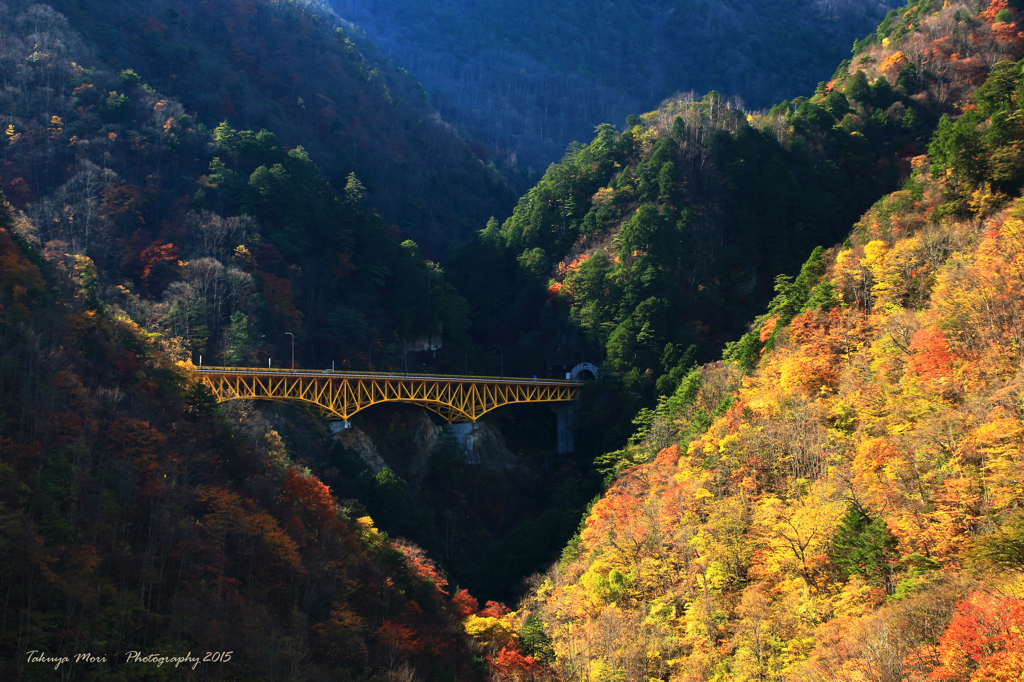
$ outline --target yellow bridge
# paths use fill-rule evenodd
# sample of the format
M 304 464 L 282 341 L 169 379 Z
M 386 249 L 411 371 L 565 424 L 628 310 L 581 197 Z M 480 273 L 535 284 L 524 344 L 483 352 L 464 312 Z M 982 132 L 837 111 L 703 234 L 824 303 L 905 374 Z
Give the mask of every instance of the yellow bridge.
M 292 402 L 314 406 L 330 418 L 347 422 L 356 413 L 375 404 L 397 402 L 419 405 L 438 414 L 449 423 L 474 422 L 487 412 L 504 405 L 518 403 L 577 402 L 583 381 L 443 375 L 264 369 L 232 367 L 199 367 L 197 371 L 219 402 L 238 399 Z

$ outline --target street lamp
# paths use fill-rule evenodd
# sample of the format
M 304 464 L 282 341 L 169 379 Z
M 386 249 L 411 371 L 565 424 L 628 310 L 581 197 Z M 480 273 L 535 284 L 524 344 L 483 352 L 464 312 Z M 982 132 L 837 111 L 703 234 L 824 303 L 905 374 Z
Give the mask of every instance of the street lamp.
M 500 375 L 503 379 L 503 351 L 500 345 L 495 344 L 493 347 L 499 348 L 500 360 Z
M 286 336 L 287 335 L 291 336 L 291 369 L 294 370 L 294 334 L 290 332 L 286 332 Z

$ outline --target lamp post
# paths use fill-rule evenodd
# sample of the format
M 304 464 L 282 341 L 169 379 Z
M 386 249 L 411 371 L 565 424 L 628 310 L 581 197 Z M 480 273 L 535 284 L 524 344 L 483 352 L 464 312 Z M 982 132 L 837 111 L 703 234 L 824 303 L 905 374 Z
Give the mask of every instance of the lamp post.
M 499 349 L 500 359 L 500 375 L 503 379 L 503 350 L 501 345 L 496 344 L 492 347 L 495 347 Z
M 294 334 L 290 332 L 286 332 L 286 336 L 287 335 L 291 336 L 291 369 L 294 370 Z

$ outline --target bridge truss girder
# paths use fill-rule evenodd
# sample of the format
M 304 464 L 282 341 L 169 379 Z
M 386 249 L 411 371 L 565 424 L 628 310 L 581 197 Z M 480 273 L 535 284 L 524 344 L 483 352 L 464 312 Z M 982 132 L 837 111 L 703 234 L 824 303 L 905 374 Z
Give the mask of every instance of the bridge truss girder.
M 547 380 L 443 377 L 427 375 L 401 376 L 376 375 L 363 377 L 351 374 L 256 370 L 237 368 L 205 368 L 199 371 L 204 382 L 209 386 L 218 402 L 240 399 L 291 402 L 313 406 L 332 419 L 347 421 L 359 411 L 376 404 L 391 402 L 414 404 L 435 412 L 449 423 L 474 422 L 484 414 L 498 407 L 509 404 L 577 401 L 581 382 L 552 382 Z

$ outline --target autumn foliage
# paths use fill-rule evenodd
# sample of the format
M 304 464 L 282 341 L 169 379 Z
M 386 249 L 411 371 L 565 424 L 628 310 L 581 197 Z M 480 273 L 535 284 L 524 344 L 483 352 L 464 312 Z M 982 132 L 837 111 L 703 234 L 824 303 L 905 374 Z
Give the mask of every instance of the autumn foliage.
M 352 520 L 322 481 L 293 464 L 288 448 L 276 431 L 251 426 L 245 419 L 228 421 L 188 365 L 168 360 L 156 335 L 147 334 L 119 310 L 80 293 L 90 287 L 80 261 L 54 247 L 48 261 L 0 227 L 0 453 L 0 498 L 5 520 L 0 526 L 0 580 L 5 586 L 0 621 L 0 678 L 32 677 L 22 652 L 36 647 L 59 656 L 116 640 L 128 649 L 235 651 L 234 674 L 259 678 L 274 670 L 293 669 L 318 679 L 410 678 L 440 669 L 463 679 L 480 679 L 457 644 L 466 638 L 447 599 L 445 574 L 413 543 L 386 540 L 368 517 Z M 9 218 L 8 209 L 0 205 L 0 222 Z M 51 346 L 38 343 L 44 332 Z M 47 614 L 72 614 L 56 620 Z M 123 660 L 111 665 L 117 675 Z
M 944 682 L 1001 682 L 1020 679 L 1024 668 L 1024 602 L 1020 598 L 1008 596 L 1003 597 L 978 591 L 957 604 L 953 617 L 936 644 L 923 646 L 908 655 L 908 667 L 922 671 L 931 669 L 927 676 L 920 673 L 910 675 L 912 681 L 929 679 Z
M 336 502 L 330 492 L 329 488 L 313 476 L 305 476 L 290 468 L 285 474 L 284 489 L 295 501 L 300 508 L 317 518 L 323 523 L 329 525 L 337 519 Z
M 475 613 L 479 608 L 479 602 L 465 589 L 461 589 L 454 594 L 452 598 L 452 603 L 456 613 L 461 617 L 465 618 Z
M 615 456 L 626 464 L 589 512 L 579 532 L 518 613 L 540 618 L 557 658 L 553 667 L 565 680 L 840 680 L 1018 681 L 1024 673 L 1020 508 L 1024 507 L 1024 413 L 1017 397 L 1024 388 L 1020 351 L 1024 335 L 1024 201 L 996 191 L 987 179 L 1020 141 L 1016 127 L 1009 137 L 984 149 L 993 162 L 959 177 L 946 160 L 938 172 L 929 157 L 914 157 L 912 175 L 903 189 L 882 199 L 857 222 L 846 244 L 813 253 L 797 279 L 779 279 L 776 298 L 743 340 L 726 350 L 727 363 L 702 365 L 652 411 L 634 443 Z M 1006 64 L 978 93 L 979 136 L 1017 104 L 987 93 L 1016 88 L 1020 66 Z M 905 43 L 878 67 L 892 73 L 905 67 L 912 55 Z M 1007 3 L 993 3 L 982 18 L 1014 16 Z M 999 22 L 990 28 L 975 27 L 1001 40 Z M 925 21 L 938 23 L 950 7 Z M 964 60 L 952 51 L 941 59 Z
M 503 682 L 532 682 L 537 679 L 541 672 L 541 667 L 532 656 L 524 656 L 515 645 L 510 643 L 503 646 L 496 656 L 487 659 L 496 680 Z

